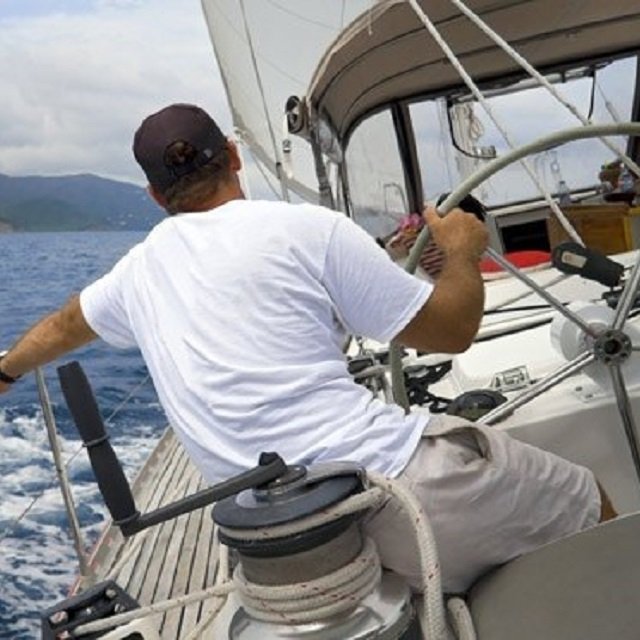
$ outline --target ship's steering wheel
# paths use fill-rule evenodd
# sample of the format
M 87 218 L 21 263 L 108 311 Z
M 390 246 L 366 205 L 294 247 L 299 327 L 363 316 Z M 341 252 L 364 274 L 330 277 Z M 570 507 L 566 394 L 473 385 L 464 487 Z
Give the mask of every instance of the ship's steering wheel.
M 578 327 L 589 339 L 584 341 L 585 350 L 517 396 L 496 408 L 482 418 L 482 423 L 493 424 L 553 387 L 591 364 L 606 368 L 611 378 L 620 414 L 638 478 L 640 482 L 640 452 L 633 414 L 621 366 L 640 345 L 634 345 L 626 330 L 626 324 L 640 288 L 640 254 L 633 268 L 619 300 L 612 320 L 608 328 L 595 327 L 552 295 L 490 247 L 486 254 L 508 272 L 523 282 L 546 301 L 549 305 Z M 562 130 L 514 150 L 490 162 L 474 173 L 446 198 L 438 208 L 440 214 L 445 215 L 475 188 L 500 170 L 532 154 L 538 153 L 572 141 L 589 138 L 625 135 L 640 136 L 640 123 L 628 123 L 592 125 Z M 402 372 L 402 353 L 398 344 L 391 343 L 390 359 L 394 397 L 398 403 L 408 408 Z M 411 273 L 415 272 L 418 261 L 429 238 L 429 230 L 425 225 L 409 255 L 406 268 Z

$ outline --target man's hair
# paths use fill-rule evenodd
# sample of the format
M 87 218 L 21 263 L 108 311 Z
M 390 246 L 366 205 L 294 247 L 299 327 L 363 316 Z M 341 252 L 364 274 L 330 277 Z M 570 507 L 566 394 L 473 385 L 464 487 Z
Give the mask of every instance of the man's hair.
M 216 195 L 220 189 L 231 177 L 229 149 L 225 147 L 204 165 L 181 176 L 162 193 L 167 203 L 166 208 L 169 214 L 174 214 L 198 210 L 202 204 Z M 177 141 L 167 147 L 164 160 L 166 165 L 175 169 L 178 175 L 181 167 L 192 164 L 197 154 L 197 150 L 189 142 Z

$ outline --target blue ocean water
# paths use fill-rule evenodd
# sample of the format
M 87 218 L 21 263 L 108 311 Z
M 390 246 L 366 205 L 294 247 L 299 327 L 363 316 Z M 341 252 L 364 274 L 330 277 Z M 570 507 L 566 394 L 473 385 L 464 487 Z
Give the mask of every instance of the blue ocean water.
M 40 637 L 39 612 L 65 598 L 77 571 L 77 563 L 53 464 L 33 375 L 19 381 L 9 393 L 0 396 L 0 639 L 27 640 Z M 64 459 L 74 458 L 68 470 L 87 547 L 95 542 L 106 521 L 106 511 L 98 494 L 86 454 L 64 403 L 56 375 L 56 366 L 75 359 L 81 363 L 92 385 L 115 448 L 130 480 L 151 451 L 166 423 L 142 359 L 136 350 L 118 351 L 98 340 L 44 369 L 60 435 Z M 145 234 L 130 232 L 20 233 L 0 234 L 2 273 L 0 280 L 0 350 L 9 347 L 19 335 L 43 315 L 56 309 L 71 295 L 106 271 Z

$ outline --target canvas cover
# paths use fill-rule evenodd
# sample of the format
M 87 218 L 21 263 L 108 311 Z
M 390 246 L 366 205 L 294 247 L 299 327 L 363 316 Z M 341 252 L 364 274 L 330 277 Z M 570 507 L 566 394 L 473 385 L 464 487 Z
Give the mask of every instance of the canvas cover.
M 390 100 L 428 94 L 442 94 L 465 88 L 462 80 L 446 58 L 441 48 L 426 30 L 409 2 L 380 2 L 374 10 L 364 14 L 339 37 L 329 49 L 318 67 L 307 95 L 310 102 L 332 125 L 343 136 L 356 120 Z M 539 70 L 591 58 L 621 54 L 638 48 L 640 28 L 640 3 L 636 0 L 587 0 L 559 2 L 555 0 L 467 0 L 466 4 Z M 420 0 L 420 5 L 476 82 L 507 77 L 522 72 L 518 64 L 500 49 L 448 0 Z

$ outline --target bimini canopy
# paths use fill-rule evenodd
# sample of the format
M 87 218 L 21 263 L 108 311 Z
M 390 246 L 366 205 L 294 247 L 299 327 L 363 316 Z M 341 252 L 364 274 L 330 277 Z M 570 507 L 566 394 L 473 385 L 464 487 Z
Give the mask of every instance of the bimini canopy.
M 341 139 L 359 118 L 391 101 L 420 95 L 443 94 L 464 88 L 462 80 L 408 2 L 391 1 L 375 5 L 347 28 L 327 51 L 316 71 L 307 94 L 307 101 L 320 116 L 330 123 Z M 640 29 L 640 0 L 466 0 L 466 5 L 539 70 L 573 65 L 579 62 L 617 55 L 638 49 Z M 419 0 L 419 4 L 476 82 L 491 81 L 521 77 L 521 68 L 448 0 Z

